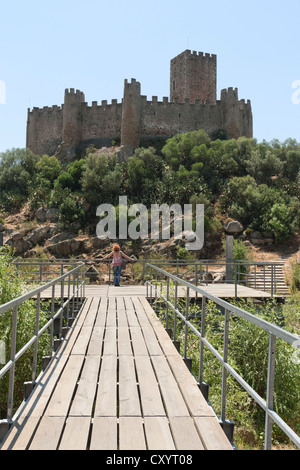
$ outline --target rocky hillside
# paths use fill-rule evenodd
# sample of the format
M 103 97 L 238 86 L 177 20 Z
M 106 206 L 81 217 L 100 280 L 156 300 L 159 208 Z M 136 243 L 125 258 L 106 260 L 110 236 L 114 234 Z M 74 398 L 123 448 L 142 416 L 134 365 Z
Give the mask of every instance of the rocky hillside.
M 10 246 L 16 256 L 23 258 L 37 258 L 60 259 L 65 258 L 80 259 L 98 259 L 111 250 L 112 244 L 110 240 L 99 240 L 95 233 L 73 232 L 63 228 L 57 219 L 58 209 L 47 210 L 40 208 L 34 212 L 25 207 L 20 212 L 5 218 L 4 223 L 0 223 L 0 231 L 3 235 L 4 245 Z M 192 252 L 192 258 L 203 259 L 224 258 L 222 239 L 228 234 L 241 239 L 248 248 L 249 258 L 255 261 L 262 261 L 283 260 L 285 264 L 285 272 L 287 279 L 290 275 L 291 263 L 300 260 L 300 236 L 296 235 L 281 245 L 275 244 L 274 240 L 269 233 L 252 232 L 248 234 L 243 229 L 242 225 L 237 221 L 229 221 L 224 225 L 219 237 L 214 240 L 206 240 L 204 247 L 200 252 Z M 184 247 L 184 241 L 171 239 L 163 241 L 148 239 L 122 243 L 122 249 L 130 255 L 134 255 L 138 258 L 163 258 L 176 259 L 180 254 L 179 249 Z

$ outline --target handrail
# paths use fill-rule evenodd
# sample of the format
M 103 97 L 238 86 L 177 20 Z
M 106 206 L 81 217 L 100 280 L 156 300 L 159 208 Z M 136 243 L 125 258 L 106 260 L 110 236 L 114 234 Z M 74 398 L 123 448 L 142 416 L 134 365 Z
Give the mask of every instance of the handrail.
M 258 281 L 263 283 L 263 290 L 271 292 L 271 298 L 276 294 L 278 283 L 276 268 L 285 264 L 280 261 L 265 261 L 204 259 L 198 260 L 145 259 L 137 259 L 134 263 L 141 266 L 139 272 L 134 268 L 131 273 L 134 279 L 136 275 L 143 284 L 145 281 L 145 276 L 146 264 L 152 264 L 162 268 L 167 268 L 176 267 L 176 275 L 183 277 L 194 270 L 195 272 L 195 278 L 193 282 L 197 285 L 213 283 L 215 282 L 220 283 L 225 282 L 234 284 L 237 295 L 237 284 L 245 284 L 247 287 L 251 283 L 251 287 L 257 288 Z M 32 259 L 20 259 L 14 260 L 12 264 L 16 265 L 17 270 L 22 267 L 38 267 L 38 270 L 31 273 L 38 278 L 39 282 L 44 282 L 45 275 L 54 274 L 51 271 L 45 272 L 44 268 L 48 266 L 51 268 L 57 266 L 59 267 L 62 275 L 65 267 L 75 266 L 78 263 L 84 263 L 87 267 L 90 265 L 97 266 L 98 270 L 101 264 L 105 266 L 105 270 L 98 273 L 108 275 L 108 282 L 110 285 L 113 281 L 113 277 L 110 259 L 103 260 L 102 258 L 89 258 L 74 260 L 66 259 L 44 260 L 30 258 Z M 223 278 L 217 280 L 209 279 L 210 272 L 215 275 L 224 274 Z M 178 273 L 184 267 L 188 267 L 184 273 Z M 242 271 L 243 266 L 246 272 Z M 137 276 L 141 274 L 141 279 Z
M 67 307 L 67 316 L 66 321 L 68 325 L 70 317 L 70 304 L 72 301 L 72 312 L 79 308 L 79 299 L 83 299 L 84 295 L 85 275 L 85 263 L 81 263 L 73 269 L 40 287 L 34 289 L 0 306 L 0 315 L 11 310 L 12 310 L 12 320 L 11 343 L 10 359 L 0 370 L 0 379 L 9 371 L 9 383 L 8 398 L 7 419 L 0 421 L 0 424 L 10 425 L 13 421 L 14 390 L 15 376 L 15 364 L 30 347 L 34 344 L 34 350 L 32 368 L 32 375 L 31 390 L 35 386 L 37 374 L 38 338 L 50 327 L 50 348 L 48 360 L 52 359 L 55 344 L 54 335 L 54 322 L 57 318 L 61 319 L 59 323 L 58 344 L 63 340 L 63 313 Z M 17 337 L 18 309 L 21 304 L 28 300 L 36 297 L 36 307 L 35 330 L 34 334 L 26 344 L 18 351 L 16 349 Z M 43 327 L 39 329 L 41 294 L 49 287 L 51 290 L 51 317 Z M 55 300 L 59 296 L 55 295 L 55 288 L 57 284 L 60 285 L 60 299 L 58 310 L 55 313 Z M 64 302 L 65 296 L 65 281 L 67 281 L 67 298 Z
M 200 350 L 199 383 L 202 383 L 204 344 L 222 364 L 221 421 L 226 423 L 226 394 L 227 372 L 231 374 L 238 382 L 264 410 L 266 418 L 265 425 L 265 449 L 270 449 L 272 440 L 272 422 L 275 422 L 292 441 L 300 448 L 300 438 L 280 417 L 273 409 L 275 365 L 276 338 L 279 338 L 292 345 L 299 344 L 299 337 L 296 335 L 287 331 L 232 304 L 206 291 L 205 288 L 198 287 L 152 264 L 147 264 L 148 275 L 146 280 L 147 292 L 147 297 L 152 298 L 152 287 L 157 293 L 158 289 L 157 284 L 162 283 L 162 277 L 166 278 L 167 283 L 166 288 L 166 296 L 160 288 L 159 296 L 167 303 L 167 316 L 169 308 L 173 309 L 175 315 L 174 324 L 174 341 L 176 337 L 175 327 L 177 314 L 184 322 L 186 327 L 185 332 L 185 360 L 186 354 L 187 328 L 190 328 L 197 336 L 200 340 L 201 347 Z M 266 401 L 228 364 L 227 359 L 228 352 L 229 316 L 230 312 L 254 324 L 269 333 L 269 349 L 268 366 L 267 389 L 267 399 Z M 224 335 L 223 356 L 213 347 L 205 337 L 205 318 L 206 304 L 207 298 L 225 309 Z M 191 290 L 202 296 L 202 305 L 201 332 L 192 325 L 188 320 L 189 293 Z M 177 307 L 178 287 L 180 285 L 186 287 L 186 311 L 184 316 Z M 174 281 L 175 289 L 175 295 L 174 306 L 170 300 L 170 280 Z M 160 275 L 160 279 L 152 279 L 153 274 Z M 148 286 L 150 286 L 150 296 L 148 290 Z

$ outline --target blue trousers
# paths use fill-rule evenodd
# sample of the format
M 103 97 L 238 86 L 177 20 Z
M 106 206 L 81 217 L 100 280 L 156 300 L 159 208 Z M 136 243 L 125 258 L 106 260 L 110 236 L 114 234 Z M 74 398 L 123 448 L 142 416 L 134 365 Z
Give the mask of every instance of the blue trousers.
M 119 286 L 120 284 L 121 270 L 121 266 L 113 266 L 114 280 L 114 284 L 115 286 Z

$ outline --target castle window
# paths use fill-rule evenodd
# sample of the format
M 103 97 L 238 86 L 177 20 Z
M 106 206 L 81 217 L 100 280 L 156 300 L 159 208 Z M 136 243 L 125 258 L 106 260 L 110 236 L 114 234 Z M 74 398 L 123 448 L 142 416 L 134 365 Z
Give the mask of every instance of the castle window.
M 176 83 L 174 79 L 173 82 L 173 92 L 176 88 Z

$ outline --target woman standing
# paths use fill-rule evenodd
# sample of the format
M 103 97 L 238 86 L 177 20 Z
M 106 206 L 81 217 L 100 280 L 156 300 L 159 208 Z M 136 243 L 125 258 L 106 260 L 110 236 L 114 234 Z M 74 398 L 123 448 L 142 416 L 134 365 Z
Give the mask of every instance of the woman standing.
M 123 258 L 127 259 L 131 261 L 135 261 L 136 260 L 128 256 L 123 252 L 120 250 L 120 246 L 118 245 L 114 245 L 113 250 L 113 251 L 101 259 L 107 259 L 112 256 L 113 256 L 112 264 L 113 266 L 114 280 L 114 285 L 116 286 L 120 286 L 120 281 L 121 271 L 123 260 Z

